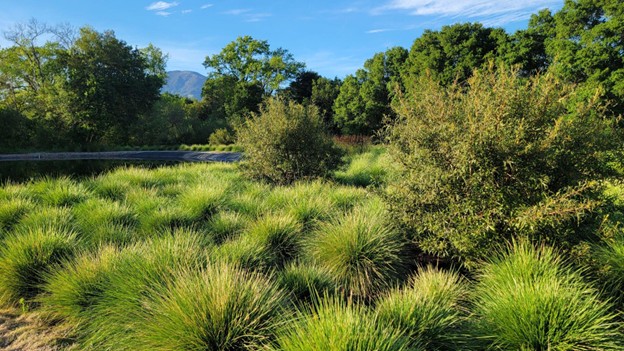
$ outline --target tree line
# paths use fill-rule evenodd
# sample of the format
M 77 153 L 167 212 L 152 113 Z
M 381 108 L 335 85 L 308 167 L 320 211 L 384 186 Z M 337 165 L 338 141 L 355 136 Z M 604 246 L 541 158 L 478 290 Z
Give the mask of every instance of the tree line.
M 304 63 L 296 61 L 291 53 L 281 48 L 274 49 L 265 41 L 246 36 L 238 38 L 204 61 L 208 76 L 199 101 L 159 92 L 166 78 L 166 55 L 156 47 L 136 48 L 117 38 L 112 31 L 98 32 L 88 26 L 77 31 L 65 25 L 49 26 L 33 20 L 5 32 L 5 37 L 13 46 L 0 50 L 0 121 L 9 128 L 0 129 L 0 148 L 56 148 L 122 145 L 205 143 L 213 132 L 223 128 L 230 130 L 252 112 L 258 113 L 264 100 L 275 96 L 300 103 L 316 105 L 328 129 L 335 134 L 375 135 L 387 120 L 397 119 L 391 105 L 412 81 L 425 74 L 443 85 L 467 82 L 474 70 L 490 64 L 517 67 L 517 74 L 526 78 L 552 71 L 559 79 L 578 86 L 576 99 L 599 98 L 607 104 L 609 113 L 615 116 L 624 113 L 624 25 L 624 7 L 619 0 L 567 0 L 560 11 L 543 10 L 531 17 L 528 27 L 512 34 L 477 23 L 454 24 L 437 30 L 427 30 L 415 40 L 411 48 L 393 47 L 368 59 L 361 69 L 343 79 L 329 79 L 306 69 Z

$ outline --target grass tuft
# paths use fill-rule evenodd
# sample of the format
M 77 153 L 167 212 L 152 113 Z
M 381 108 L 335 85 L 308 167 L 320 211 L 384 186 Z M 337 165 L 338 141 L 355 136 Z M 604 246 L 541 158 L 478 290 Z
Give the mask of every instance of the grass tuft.
M 393 284 L 403 271 L 405 260 L 405 244 L 400 234 L 388 226 L 384 219 L 383 212 L 378 208 L 369 206 L 370 208 L 360 207 L 330 223 L 321 225 L 315 237 L 311 239 L 308 248 L 309 253 L 318 265 L 329 272 L 334 279 L 339 289 L 348 295 L 370 298 Z
M 610 312 L 610 305 L 600 300 L 597 291 L 583 281 L 581 274 L 568 266 L 553 249 L 545 246 L 537 248 L 526 242 L 514 243 L 507 254 L 494 258 L 479 271 L 479 281 L 474 292 L 474 317 L 478 338 L 487 341 L 492 349 L 511 350 L 622 350 L 621 333 L 617 328 L 615 315 Z
M 6 307 L 17 305 L 22 298 L 27 303 L 31 303 L 41 290 L 45 275 L 59 264 L 73 255 L 76 249 L 75 234 L 68 231 L 61 231 L 56 228 L 36 228 L 23 232 L 15 233 L 4 240 L 0 249 L 0 304 Z
M 369 313 L 363 306 L 346 303 L 335 298 L 328 298 L 320 301 L 318 305 L 310 311 L 299 316 L 299 320 L 289 326 L 279 334 L 275 350 L 290 351 L 344 350 L 353 351 L 389 351 L 412 350 L 409 346 L 409 341 L 403 336 L 401 331 L 386 326 L 379 322 L 374 314 Z
M 132 342 L 133 350 L 258 350 L 272 340 L 275 330 L 281 325 L 286 301 L 284 293 L 280 290 L 268 279 L 258 274 L 246 272 L 234 266 L 223 264 L 212 264 L 202 271 L 187 271 L 177 274 L 172 285 L 161 291 L 156 292 L 156 297 L 146 305 L 147 312 L 137 336 Z
M 380 321 L 385 325 L 391 325 L 398 329 L 404 330 L 413 347 L 426 350 L 458 350 L 466 348 L 463 343 L 467 341 L 464 335 L 467 312 L 465 305 L 468 291 L 466 282 L 457 273 L 442 271 L 429 267 L 419 271 L 409 282 L 406 287 L 392 291 L 378 301 L 376 308 Z

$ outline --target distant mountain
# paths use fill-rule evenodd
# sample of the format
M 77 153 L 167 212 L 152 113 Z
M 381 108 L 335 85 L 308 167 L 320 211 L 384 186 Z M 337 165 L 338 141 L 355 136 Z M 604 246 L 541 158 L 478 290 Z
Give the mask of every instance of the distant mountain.
M 191 71 L 171 71 L 167 72 L 168 76 L 165 84 L 162 89 L 162 91 L 186 97 L 192 97 L 197 99 L 201 99 L 201 92 L 203 85 L 207 78 L 199 73 Z

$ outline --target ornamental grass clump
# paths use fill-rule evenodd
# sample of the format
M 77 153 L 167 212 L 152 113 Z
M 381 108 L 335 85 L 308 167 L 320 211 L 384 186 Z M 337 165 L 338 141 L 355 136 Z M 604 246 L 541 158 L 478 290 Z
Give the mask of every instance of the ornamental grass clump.
M 242 146 L 245 151 L 245 158 L 243 164 L 244 172 L 250 177 L 280 184 L 287 184 L 297 180 L 328 176 L 340 163 L 341 153 L 325 129 L 324 123 L 316 107 L 312 105 L 305 106 L 272 98 L 267 101 L 261 108 L 260 113 L 254 114 L 237 128 L 238 144 Z
M 36 228 L 12 233 L 3 240 L 0 249 L 0 306 L 16 306 L 20 301 L 30 305 L 41 292 L 45 276 L 54 269 L 62 262 L 73 256 L 77 248 L 77 244 L 74 232 L 61 230 L 57 228 Z
M 361 298 L 371 298 L 385 289 L 394 284 L 404 270 L 407 259 L 403 237 L 386 222 L 385 213 L 380 204 L 374 202 L 358 208 L 330 222 L 320 225 L 313 237 L 309 241 L 307 249 L 309 255 L 319 267 L 329 272 L 338 288 L 346 295 Z
M 436 255 L 457 259 L 470 268 L 489 255 L 496 246 L 519 235 L 528 236 L 557 245 L 572 246 L 588 238 L 581 229 L 584 219 L 591 219 L 602 202 L 599 197 L 601 181 L 611 174 L 605 160 L 609 152 L 621 148 L 621 140 L 614 126 L 616 119 L 607 116 L 598 98 L 586 101 L 576 98 L 574 88 L 549 73 L 523 79 L 516 70 L 503 68 L 486 68 L 475 73 L 466 83 L 443 86 L 427 75 L 407 82 L 405 92 L 398 95 L 394 105 L 398 118 L 388 130 L 389 153 L 398 165 L 398 173 L 387 189 L 386 196 L 393 219 L 402 225 L 422 250 Z
M 601 300 L 598 291 L 584 281 L 580 273 L 564 262 L 554 249 L 546 246 L 536 247 L 524 241 L 514 243 L 506 254 L 493 258 L 479 270 L 477 277 L 478 282 L 473 293 L 474 298 L 471 319 L 474 324 L 475 340 L 482 340 L 487 348 L 501 350 L 622 350 L 622 335 L 616 314 L 612 312 L 611 305 Z
M 348 351 L 386 351 L 419 350 L 410 347 L 408 339 L 403 335 L 402 331 L 382 323 L 370 312 L 364 306 L 342 301 L 336 298 L 325 298 L 312 308 L 300 313 L 296 321 L 280 332 L 273 350 L 290 351 L 312 351 L 325 350 Z
M 429 267 L 419 271 L 416 275 L 412 277 L 405 287 L 391 291 L 377 302 L 376 309 L 380 322 L 385 325 L 391 325 L 398 329 L 403 329 L 413 347 L 425 350 L 460 350 L 466 348 L 466 343 L 469 339 L 465 336 L 468 312 L 467 307 L 468 288 L 466 282 L 457 273 L 439 270 Z
M 211 264 L 201 271 L 184 271 L 177 273 L 172 284 L 154 293 L 154 299 L 145 304 L 146 313 L 134 339 L 130 342 L 133 350 L 259 350 L 273 340 L 275 332 L 284 323 L 286 300 L 285 295 L 269 278 L 256 273 L 249 273 L 235 266 L 227 264 Z

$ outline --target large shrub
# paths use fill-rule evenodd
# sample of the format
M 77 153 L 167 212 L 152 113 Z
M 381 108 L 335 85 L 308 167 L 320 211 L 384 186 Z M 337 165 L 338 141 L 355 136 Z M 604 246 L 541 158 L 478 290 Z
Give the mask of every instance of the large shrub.
M 613 119 L 603 118 L 602 109 L 591 101 L 580 102 L 574 96 L 573 88 L 562 83 L 549 74 L 522 80 L 515 70 L 490 68 L 477 72 L 463 85 L 441 86 L 428 76 L 406 83 L 406 93 L 398 98 L 395 107 L 399 119 L 389 130 L 390 153 L 400 165 L 400 173 L 388 188 L 387 197 L 393 217 L 408 229 L 423 250 L 439 255 L 458 258 L 469 264 L 490 252 L 493 247 L 515 235 L 521 234 L 560 244 L 574 243 L 584 238 L 578 235 L 579 219 L 591 213 L 601 203 L 592 196 L 599 185 L 595 181 L 608 174 L 601 156 L 618 146 L 618 137 L 612 125 Z
M 245 157 L 244 168 L 247 174 L 256 179 L 262 179 L 277 183 L 290 183 L 295 180 L 299 179 L 325 176 L 338 165 L 340 158 L 340 153 L 327 133 L 325 127 L 316 107 L 312 106 L 303 106 L 292 102 L 286 103 L 277 99 L 269 99 L 261 109 L 260 114 L 254 114 L 237 128 L 238 142 L 245 150 Z

